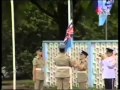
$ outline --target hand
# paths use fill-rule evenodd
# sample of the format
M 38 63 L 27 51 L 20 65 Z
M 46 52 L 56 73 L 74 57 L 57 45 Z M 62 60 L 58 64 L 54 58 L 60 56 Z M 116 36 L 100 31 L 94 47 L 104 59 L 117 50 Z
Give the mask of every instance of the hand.
M 107 57 L 104 55 L 103 56 L 100 52 L 99 57 L 101 57 L 101 60 L 103 60 Z
M 104 56 L 100 53 L 99 56 L 100 57 Z
M 75 63 L 74 68 L 77 68 L 79 66 L 76 64 Z
M 78 65 L 77 61 L 75 61 L 74 60 L 73 65 L 75 68 L 79 66 Z

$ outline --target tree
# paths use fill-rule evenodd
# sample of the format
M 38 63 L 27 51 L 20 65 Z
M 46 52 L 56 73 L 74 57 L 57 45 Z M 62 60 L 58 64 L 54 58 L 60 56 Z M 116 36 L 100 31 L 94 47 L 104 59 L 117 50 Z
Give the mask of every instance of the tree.
M 67 9 L 68 11 L 67 4 L 67 0 L 62 1 L 58 0 L 50 0 L 47 6 L 47 8 L 43 7 L 44 4 L 40 1 L 30 0 L 32 4 L 33 4 L 38 7 L 39 10 L 47 15 L 52 18 L 53 18 L 53 19 L 57 24 L 59 28 L 58 27 L 59 31 L 59 39 L 62 40 L 64 39 L 66 31 L 66 29 L 68 25 L 68 14 Z M 84 14 L 84 13 L 82 5 L 83 5 L 83 0 L 72 0 L 73 4 L 73 14 L 74 26 L 76 26 L 79 19 L 80 21 L 81 19 L 82 14 Z M 84 4 L 88 9 L 91 5 L 93 1 L 94 0 L 87 0 L 85 1 L 84 2 L 88 3 L 86 4 Z M 54 1 L 54 5 L 53 3 Z
M 37 47 L 41 47 L 42 45 L 42 41 L 45 40 L 63 40 L 65 36 L 67 25 L 68 27 L 67 0 L 62 1 L 58 0 L 27 0 L 23 1 L 15 0 L 14 4 L 15 12 L 15 36 L 16 42 L 15 40 L 16 46 L 16 58 L 17 70 L 18 72 L 22 72 L 22 75 L 27 76 L 30 78 L 32 74 L 32 62 L 33 58 L 35 55 L 35 48 Z M 98 15 L 96 14 L 94 6 L 92 0 L 73 0 L 73 8 L 74 8 L 73 12 L 74 24 L 76 28 L 75 36 L 74 39 L 77 40 L 104 40 L 105 38 L 105 33 L 104 31 L 105 27 L 98 27 Z M 6 0 L 7 1 L 2 1 L 2 63 L 3 61 L 2 66 L 6 66 L 7 71 L 11 73 L 13 69 L 12 68 L 12 42 L 11 23 L 11 11 L 10 2 Z M 118 28 L 118 23 L 117 25 L 118 18 L 117 13 L 118 8 L 117 1 L 116 1 L 111 12 L 111 16 L 109 17 L 108 24 L 108 39 L 114 39 L 112 40 L 118 39 L 118 32 L 117 34 Z

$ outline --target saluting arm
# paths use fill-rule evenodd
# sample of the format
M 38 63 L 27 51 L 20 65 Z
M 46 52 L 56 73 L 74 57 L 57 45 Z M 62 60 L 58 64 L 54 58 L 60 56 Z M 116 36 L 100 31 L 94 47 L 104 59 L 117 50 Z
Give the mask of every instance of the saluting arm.
M 101 57 L 100 65 L 103 66 L 103 61 L 105 60 L 106 56 L 100 53 L 99 56 L 100 57 Z
M 101 56 L 101 60 L 104 60 L 106 57 L 107 56 L 100 53 L 99 56 L 100 58 Z

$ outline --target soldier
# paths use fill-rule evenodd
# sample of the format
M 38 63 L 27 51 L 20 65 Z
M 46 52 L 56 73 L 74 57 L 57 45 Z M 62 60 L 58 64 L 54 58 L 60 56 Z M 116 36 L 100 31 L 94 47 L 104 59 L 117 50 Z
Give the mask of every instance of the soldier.
M 42 53 L 39 48 L 38 50 L 37 48 L 36 54 L 38 55 L 34 57 L 36 58 L 33 59 L 33 74 L 34 88 L 36 90 L 43 90 L 44 78 L 44 69 L 45 63 L 43 59 Z
M 63 44 L 62 43 L 59 47 L 59 51 L 60 51 L 59 55 L 54 59 L 55 61 L 56 69 L 56 73 L 55 78 L 56 76 L 57 82 L 56 80 L 57 88 L 59 90 L 69 90 L 70 88 L 70 84 L 69 86 L 70 82 L 69 84 L 70 78 L 70 70 L 72 66 L 72 62 L 71 62 L 69 57 L 65 54 L 65 45 Z
M 106 56 L 108 57 L 102 57 L 104 56 L 100 55 L 102 58 L 100 59 L 102 59 L 101 63 L 102 69 L 102 76 L 104 80 L 105 88 L 105 89 L 109 89 L 113 90 L 114 88 L 115 78 L 116 74 L 115 76 L 116 72 L 115 70 L 116 66 L 116 60 L 114 59 L 116 59 L 113 55 L 113 50 L 109 48 L 106 48 Z
M 88 88 L 87 84 L 88 80 L 88 76 L 87 73 L 88 75 L 87 71 L 88 67 L 87 59 L 88 53 L 84 51 L 83 50 L 80 54 L 80 60 L 78 62 L 77 61 L 75 66 L 78 70 L 77 75 L 78 82 L 79 84 L 79 88 L 82 90 L 84 90 Z

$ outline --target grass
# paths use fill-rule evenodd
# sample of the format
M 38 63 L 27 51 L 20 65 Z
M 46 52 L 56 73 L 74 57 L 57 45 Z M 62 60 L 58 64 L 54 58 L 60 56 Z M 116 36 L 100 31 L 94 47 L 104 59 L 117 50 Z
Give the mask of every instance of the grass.
M 33 88 L 34 84 L 32 80 L 17 80 L 16 83 L 16 88 L 19 88 L 17 89 L 22 88 L 26 88 L 30 89 Z M 9 87 L 13 85 L 13 81 L 7 81 L 9 80 L 5 81 L 2 81 L 2 85 L 6 87 Z
M 23 88 L 20 90 L 25 89 L 30 89 L 28 90 L 33 89 L 34 83 L 32 80 L 17 80 L 16 83 L 17 87 L 16 88 L 18 89 Z M 2 81 L 2 85 L 6 86 L 10 86 L 11 85 L 12 87 L 13 81 Z M 48 87 L 50 88 L 45 87 L 45 90 L 57 90 L 56 87 Z M 79 90 L 79 88 L 77 87 L 73 87 L 73 90 Z M 89 90 L 98 90 L 94 88 L 93 88 L 89 88 Z M 101 90 L 102 90 L 102 89 L 101 88 Z

